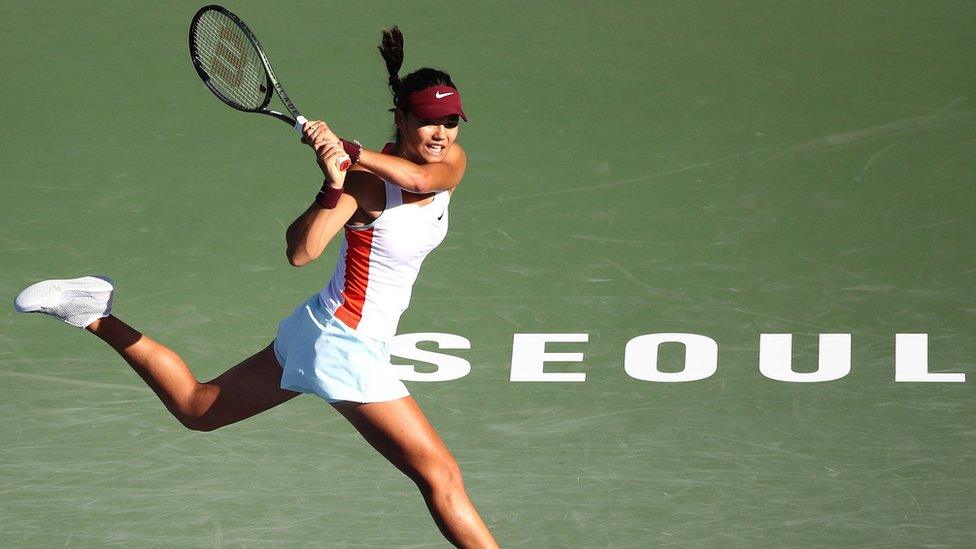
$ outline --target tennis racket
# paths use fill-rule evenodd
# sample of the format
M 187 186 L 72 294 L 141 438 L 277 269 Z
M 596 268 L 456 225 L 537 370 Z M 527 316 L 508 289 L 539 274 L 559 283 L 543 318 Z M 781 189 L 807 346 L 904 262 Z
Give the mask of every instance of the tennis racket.
M 307 120 L 294 105 L 284 90 L 256 36 L 238 16 L 220 5 L 208 5 L 197 11 L 191 21 L 189 32 L 189 48 L 192 63 L 198 74 L 210 91 L 224 103 L 239 111 L 265 114 L 283 121 L 300 133 Z M 290 115 L 268 109 L 273 89 Z M 351 164 L 349 157 L 345 156 L 336 161 L 339 169 L 346 170 Z

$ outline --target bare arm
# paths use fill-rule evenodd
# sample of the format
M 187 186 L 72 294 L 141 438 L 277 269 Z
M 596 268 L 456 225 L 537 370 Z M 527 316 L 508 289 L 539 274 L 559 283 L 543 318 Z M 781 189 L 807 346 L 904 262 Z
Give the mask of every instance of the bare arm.
M 424 164 L 418 164 L 403 158 L 363 149 L 358 165 L 376 174 L 387 181 L 410 192 L 417 193 L 425 193 L 452 190 L 460 183 L 466 168 L 466 155 L 461 146 L 454 142 L 443 161 Z
M 419 164 L 407 159 L 370 150 L 363 148 L 359 157 L 357 167 L 376 174 L 381 178 L 409 192 L 420 194 L 454 189 L 460 182 L 466 170 L 466 154 L 460 145 L 455 142 L 450 146 L 444 159 L 438 162 Z M 315 121 L 319 132 L 316 138 L 331 142 L 340 140 L 337 135 L 322 121 Z M 441 131 L 445 131 L 443 125 Z
M 356 211 L 359 203 L 354 196 L 342 193 L 334 207 L 326 208 L 316 203 L 309 206 L 286 230 L 286 254 L 291 265 L 298 267 L 308 264 L 319 256 L 331 240 Z M 345 184 L 346 172 L 338 168 L 337 161 L 345 154 L 340 143 L 327 139 L 330 133 L 324 123 L 317 121 L 305 124 L 302 140 L 314 150 L 317 162 L 325 176 L 328 187 L 341 192 Z
M 330 210 L 322 208 L 313 203 L 289 226 L 286 232 L 287 256 L 290 264 L 297 267 L 304 266 L 319 257 L 331 240 L 348 221 L 356 210 L 357 204 L 355 198 L 348 194 L 343 194 L 335 208 Z

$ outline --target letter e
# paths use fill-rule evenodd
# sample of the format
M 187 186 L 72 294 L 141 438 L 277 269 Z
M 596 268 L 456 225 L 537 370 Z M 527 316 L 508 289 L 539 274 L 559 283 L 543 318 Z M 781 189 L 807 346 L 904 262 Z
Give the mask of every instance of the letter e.
M 512 357 L 510 381 L 530 381 L 584 382 L 586 373 L 557 373 L 544 371 L 544 363 L 549 362 L 582 362 L 584 353 L 546 353 L 545 348 L 547 342 L 588 342 L 588 334 L 584 333 L 577 334 L 514 334 L 513 338 Z

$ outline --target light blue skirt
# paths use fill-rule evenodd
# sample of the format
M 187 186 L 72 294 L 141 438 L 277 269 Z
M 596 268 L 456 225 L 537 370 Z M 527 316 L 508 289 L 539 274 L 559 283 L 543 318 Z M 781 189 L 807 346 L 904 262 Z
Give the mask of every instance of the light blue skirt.
M 410 395 L 390 362 L 389 343 L 359 336 L 356 332 L 326 310 L 319 295 L 315 294 L 279 323 L 273 350 L 283 370 L 280 386 L 285 389 L 305 393 L 313 393 L 330 403 L 345 401 L 364 403 L 395 400 Z

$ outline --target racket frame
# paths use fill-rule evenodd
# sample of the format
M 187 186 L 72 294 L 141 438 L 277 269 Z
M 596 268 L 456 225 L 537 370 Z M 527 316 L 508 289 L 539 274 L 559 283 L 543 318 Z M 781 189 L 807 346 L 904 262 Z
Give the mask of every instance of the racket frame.
M 229 106 L 239 111 L 259 113 L 274 117 L 292 126 L 297 132 L 301 133 L 303 124 L 307 121 L 289 98 L 278 78 L 264 50 L 256 36 L 242 19 L 222 6 L 213 4 L 200 8 L 193 17 L 191 21 L 188 38 L 191 61 L 198 74 L 210 91 Z M 194 38 L 196 27 L 203 15 L 209 11 L 217 11 L 232 21 L 243 33 L 257 53 L 265 70 L 265 96 L 261 104 L 257 107 L 252 109 L 244 106 L 223 94 L 211 81 L 211 76 L 202 66 Z M 267 108 L 270 102 L 272 88 L 292 116 Z

